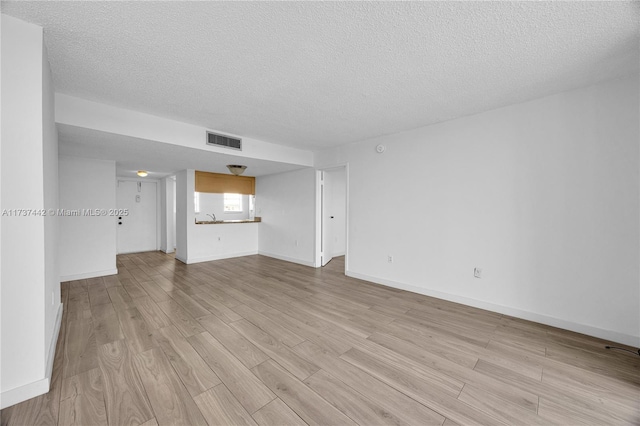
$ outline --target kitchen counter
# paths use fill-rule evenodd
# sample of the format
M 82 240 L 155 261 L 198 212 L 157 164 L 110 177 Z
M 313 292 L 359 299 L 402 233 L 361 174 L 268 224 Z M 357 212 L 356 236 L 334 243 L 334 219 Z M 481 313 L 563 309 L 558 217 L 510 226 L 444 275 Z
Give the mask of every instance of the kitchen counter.
M 200 221 L 196 220 L 195 223 L 197 225 L 209 225 L 228 224 L 251 223 L 257 223 L 261 222 L 261 217 L 256 217 L 253 219 L 229 220 L 204 221 Z

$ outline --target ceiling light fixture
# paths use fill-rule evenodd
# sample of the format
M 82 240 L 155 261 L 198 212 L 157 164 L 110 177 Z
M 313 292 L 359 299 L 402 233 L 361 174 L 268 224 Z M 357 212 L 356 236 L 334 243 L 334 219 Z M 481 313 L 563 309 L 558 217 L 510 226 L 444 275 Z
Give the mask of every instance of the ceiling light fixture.
M 141 177 L 146 177 L 148 174 L 148 172 L 144 170 L 139 170 L 138 172 L 137 170 L 137 175 Z
M 248 166 L 240 165 L 227 165 L 227 167 L 231 173 L 237 176 L 241 175 L 245 170 L 247 167 Z

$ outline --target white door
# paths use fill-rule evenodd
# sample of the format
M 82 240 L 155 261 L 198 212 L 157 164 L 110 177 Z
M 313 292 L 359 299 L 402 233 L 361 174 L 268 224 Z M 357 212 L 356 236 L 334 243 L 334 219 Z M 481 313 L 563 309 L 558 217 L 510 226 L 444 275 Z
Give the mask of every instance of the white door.
M 345 255 L 346 239 L 346 169 L 342 166 L 341 168 L 329 170 L 323 172 L 323 182 L 321 187 L 322 213 L 321 224 L 322 230 L 321 241 L 322 261 L 321 263 L 324 267 L 333 257 Z
M 324 266 L 333 258 L 332 237 L 331 239 L 332 231 L 332 225 L 330 215 L 332 210 L 331 205 L 332 198 L 331 195 L 331 175 L 326 172 L 322 172 L 323 176 L 323 182 L 321 186 L 322 214 L 321 222 L 322 230 L 321 242 L 322 260 L 321 264 Z
M 130 253 L 157 250 L 156 199 L 156 182 L 150 182 L 124 181 L 118 181 L 117 194 L 117 210 L 127 210 L 129 214 L 117 217 L 117 253 Z
M 329 237 L 331 240 L 332 257 L 343 256 L 346 251 L 346 171 L 344 167 L 336 170 L 332 170 L 327 173 L 330 175 L 330 191 L 328 195 L 331 197 L 330 205 L 331 209 L 329 213 L 330 232 Z

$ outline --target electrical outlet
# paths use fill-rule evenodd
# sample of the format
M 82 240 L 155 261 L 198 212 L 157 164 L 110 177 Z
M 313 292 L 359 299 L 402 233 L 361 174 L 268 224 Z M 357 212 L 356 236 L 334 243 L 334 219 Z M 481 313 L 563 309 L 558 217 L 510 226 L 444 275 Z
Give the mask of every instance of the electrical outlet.
M 393 263 L 393 256 L 389 255 L 388 256 L 388 263 Z
M 474 277 L 478 278 L 482 278 L 482 270 L 481 268 L 475 267 L 474 270 Z

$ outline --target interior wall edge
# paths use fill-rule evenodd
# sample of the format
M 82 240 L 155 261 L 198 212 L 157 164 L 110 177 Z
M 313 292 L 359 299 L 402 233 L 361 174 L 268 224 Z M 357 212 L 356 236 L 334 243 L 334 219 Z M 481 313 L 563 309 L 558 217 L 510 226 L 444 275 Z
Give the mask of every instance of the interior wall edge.
M 225 259 L 240 257 L 254 255 L 258 254 L 257 250 L 253 251 L 233 253 L 227 253 L 219 255 L 206 256 L 202 257 L 195 257 L 187 258 L 186 260 L 178 259 L 184 263 L 189 264 L 199 263 Z
M 60 276 L 60 282 L 64 282 L 91 278 L 108 276 L 113 275 L 118 275 L 118 270 L 116 267 L 115 269 L 111 269 L 96 271 L 91 271 L 83 273 L 63 276 Z
M 295 258 L 272 253 L 259 250 L 258 254 L 264 256 L 280 260 L 298 264 L 305 266 L 311 267 L 315 267 L 315 262 L 297 258 Z
M 53 366 L 57 344 L 62 322 L 63 304 L 61 303 L 57 307 L 56 321 L 54 326 L 53 335 L 49 349 L 46 363 L 45 377 L 36 381 L 11 389 L 4 391 L 0 393 L 0 409 L 4 409 L 11 406 L 49 392 L 50 388 Z
M 61 327 L 63 314 L 63 303 L 59 303 L 57 308 L 55 324 L 54 325 L 53 336 L 51 341 L 47 358 L 47 362 L 45 371 L 46 377 L 50 380 L 52 377 L 53 365 L 55 357 L 56 348 L 58 343 L 58 339 Z

